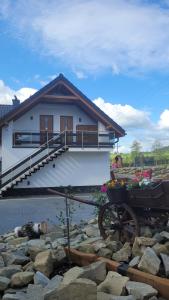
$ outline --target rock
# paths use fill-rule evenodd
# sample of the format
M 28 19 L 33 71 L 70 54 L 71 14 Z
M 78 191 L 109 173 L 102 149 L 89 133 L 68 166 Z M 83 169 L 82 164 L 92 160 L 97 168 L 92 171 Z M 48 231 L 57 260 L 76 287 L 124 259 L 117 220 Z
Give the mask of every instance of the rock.
M 41 285 L 37 285 L 29 284 L 28 287 L 26 296 L 26 300 L 44 300 L 44 296 L 43 293 L 44 293 L 43 289 Z
M 156 242 L 156 240 L 152 238 L 144 237 L 136 237 L 133 245 L 132 252 L 133 256 L 141 256 L 143 253 L 145 249 L 145 247 L 149 247 L 148 246 L 152 247 Z
M 29 240 L 28 243 L 28 247 L 35 247 L 39 248 L 44 249 L 45 245 L 45 240 L 39 239 L 31 239 L 33 240 Z
M 21 266 L 19 265 L 10 265 L 12 266 L 5 267 L 0 269 L 0 276 L 5 276 L 3 277 L 11 278 L 13 274 L 14 274 L 21 271 Z
M 57 275 L 55 276 L 50 280 L 49 281 L 45 289 L 46 290 L 50 291 L 54 289 L 58 288 L 58 287 L 63 280 L 63 276 Z
M 58 245 L 59 247 L 60 245 L 57 240 L 53 242 L 52 243 L 52 249 L 57 249 Z
M 45 239 L 49 237 L 51 241 L 52 242 L 53 242 L 59 238 L 63 238 L 64 236 L 64 230 L 59 226 L 58 225 L 56 230 L 55 228 L 55 230 L 50 232 L 46 234 L 41 236 L 41 239 Z
M 82 267 L 84 268 L 76 267 L 72 268 L 65 273 L 64 275 L 63 284 L 68 284 L 74 280 L 78 278 L 84 278 L 89 279 L 97 283 L 99 283 L 103 281 L 106 277 L 106 266 L 105 262 L 98 261 L 98 262 L 93 263 L 88 266 Z
M 91 264 L 82 268 L 83 269 L 83 273 L 79 276 L 82 278 L 90 279 L 98 284 L 104 280 L 105 280 L 106 276 L 106 263 L 102 261 L 98 261 Z
M 52 254 L 51 250 L 48 250 L 41 252 L 39 254 L 38 253 L 35 259 L 34 266 L 36 270 L 41 272 L 47 276 L 48 278 L 53 271 L 53 261 Z
M 45 250 L 45 246 L 42 250 L 42 248 L 34 247 L 36 246 L 32 246 L 28 248 L 28 253 L 31 259 L 31 260 L 35 261 L 35 259 L 37 255 L 38 254 L 43 251 Z
M 155 233 L 155 235 L 153 237 L 154 240 L 156 240 L 156 242 L 161 243 L 164 239 L 161 235 L 160 233 Z
M 114 300 L 113 296 L 109 294 L 102 292 L 97 292 L 97 300 Z
M 47 286 L 50 281 L 48 277 L 47 277 L 42 273 L 38 271 L 37 271 L 35 275 L 34 276 L 34 284 L 37 285 L 41 285 L 43 287 Z
M 28 238 L 26 237 L 20 237 L 18 238 L 13 239 L 7 242 L 9 243 L 7 244 L 15 246 L 19 245 L 28 241 Z
M 87 223 L 89 225 L 94 224 L 98 224 L 98 218 L 92 218 L 94 219 L 90 219 Z
M 4 252 L 6 253 L 2 253 L 3 258 L 6 266 L 8 266 L 12 264 L 20 265 L 24 265 L 30 261 L 30 259 L 26 256 L 22 254 L 15 253 L 9 252 Z
M 5 277 L 0 276 L 0 292 L 4 291 L 5 290 L 6 290 L 9 285 L 10 281 L 11 280 Z
M 3 243 L 0 243 L 0 253 L 3 253 L 1 252 L 6 251 L 7 244 Z
M 169 277 L 169 256 L 165 254 L 161 254 L 163 253 L 159 254 L 161 255 L 162 261 L 164 266 L 166 277 Z
M 112 259 L 119 262 L 125 261 L 128 262 L 129 258 L 131 255 L 131 248 L 129 243 L 125 243 L 123 247 L 123 248 L 120 249 L 120 250 L 113 254 Z
M 31 261 L 22 267 L 23 271 L 31 271 L 31 273 L 34 269 L 34 263 Z
M 86 227 L 85 227 L 83 231 L 85 232 L 88 237 L 96 237 L 100 236 L 100 232 L 99 232 L 98 228 L 94 227 L 96 226 L 90 225 Z
M 169 254 L 169 252 L 166 246 L 166 245 L 158 243 L 156 243 L 152 248 L 158 256 L 162 253 L 165 254 Z
M 119 251 L 123 246 L 121 242 L 120 241 L 116 241 L 106 240 L 106 244 L 107 248 L 111 250 L 113 253 Z
M 124 276 L 119 276 L 114 272 L 108 272 L 108 274 L 106 278 L 97 288 L 98 292 L 102 292 L 110 294 L 117 296 L 124 295 L 125 293 L 125 288 L 126 284 L 129 280 L 129 278 Z
M 78 250 L 85 253 L 93 253 L 94 255 L 95 251 L 94 245 L 89 244 L 81 245 L 81 243 L 78 247 Z
M 61 300 L 59 299 L 66 300 L 73 300 L 77 299 L 84 300 L 97 300 L 97 290 L 96 283 L 88 279 L 84 279 L 78 278 L 80 279 L 77 279 L 67 285 L 61 284 L 54 292 L 49 295 L 48 293 L 47 297 L 45 294 L 44 300 Z
M 70 269 L 64 274 L 63 283 L 64 284 L 66 285 L 78 278 L 82 276 L 81 275 L 83 272 L 83 268 L 79 267 L 74 267 Z
M 67 245 L 67 239 L 65 238 L 61 238 L 57 239 L 57 241 L 60 245 L 65 246 Z
M 169 232 L 165 231 L 164 231 L 160 233 L 161 237 L 167 239 L 165 240 L 169 240 Z
M 147 247 L 141 259 L 139 264 L 138 265 L 138 269 L 140 269 L 142 271 L 155 275 L 159 272 L 160 264 L 160 260 L 157 256 L 153 249 L 149 247 Z
M 151 286 L 147 284 L 138 282 L 130 281 L 128 281 L 127 285 L 126 283 L 126 288 L 129 294 L 130 294 L 134 296 L 136 300 L 144 300 L 148 299 L 152 296 L 156 296 L 158 293 L 158 291 Z
M 112 257 L 112 251 L 109 249 L 105 248 L 102 248 L 98 251 L 97 255 L 101 257 L 110 258 Z
M 34 273 L 32 272 L 21 272 L 14 274 L 11 279 L 11 286 L 14 287 L 22 287 L 27 285 L 33 281 Z
M 98 292 L 97 295 L 97 300 L 135 300 L 135 299 L 132 295 L 126 296 L 114 296 L 106 293 L 100 292 Z
M 129 266 L 131 267 L 135 267 L 139 264 L 140 260 L 140 256 L 137 256 L 135 257 L 130 261 Z
M 141 229 L 141 233 L 140 231 L 141 235 L 141 236 L 151 238 L 152 236 L 152 232 L 149 226 L 142 226 Z
M 70 244 L 72 247 L 76 247 L 85 240 L 86 240 L 87 236 L 84 234 L 78 234 L 80 235 L 76 236 L 76 238 L 72 240 L 71 240 Z
M 99 237 L 92 237 L 90 238 L 89 238 L 84 241 L 80 243 L 80 246 L 88 244 L 92 244 L 98 241 L 102 241 L 103 240 Z
M 54 263 L 61 263 L 65 258 L 66 260 L 66 254 L 64 248 L 61 246 L 60 245 L 57 249 L 52 251 L 52 256 Z
M 11 294 L 8 293 L 4 295 L 2 299 L 5 300 L 27 300 L 27 298 L 25 294 L 21 293 Z
M 1 268 L 5 266 L 4 263 L 3 257 L 0 255 L 0 268 Z
M 79 234 L 81 234 L 81 231 L 77 229 L 74 229 L 74 230 L 70 232 L 70 238 L 74 238 Z
M 98 252 L 101 248 L 106 248 L 106 243 L 102 241 L 98 241 L 96 242 L 92 245 L 93 247 L 94 252 Z

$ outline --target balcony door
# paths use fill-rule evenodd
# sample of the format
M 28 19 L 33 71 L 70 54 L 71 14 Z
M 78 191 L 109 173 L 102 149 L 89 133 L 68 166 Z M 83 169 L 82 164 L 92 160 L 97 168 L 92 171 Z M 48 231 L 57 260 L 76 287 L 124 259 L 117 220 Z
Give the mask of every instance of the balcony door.
M 50 140 L 53 136 L 53 115 L 40 115 L 40 141 L 41 145 L 45 143 Z
M 78 145 L 87 146 L 96 146 L 98 143 L 98 126 L 96 125 L 78 125 L 76 126 L 77 138 L 77 143 Z
M 71 116 L 60 116 L 60 132 L 64 132 L 65 131 L 67 132 L 66 135 L 67 136 L 66 141 L 67 144 L 72 144 L 73 137 L 72 132 L 73 134 L 73 117 Z

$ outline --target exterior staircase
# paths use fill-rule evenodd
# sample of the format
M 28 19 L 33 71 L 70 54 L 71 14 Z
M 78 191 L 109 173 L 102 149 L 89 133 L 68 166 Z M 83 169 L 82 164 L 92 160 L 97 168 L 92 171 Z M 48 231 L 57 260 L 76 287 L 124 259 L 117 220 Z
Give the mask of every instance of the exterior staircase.
M 66 132 L 64 132 L 55 137 L 54 137 L 41 146 L 35 151 L 28 156 L 23 159 L 16 164 L 12 166 L 7 170 L 1 174 L 0 178 L 1 182 L 0 191 L 0 195 L 2 198 L 3 192 L 4 192 L 13 187 L 24 180 L 28 177 L 33 173 L 37 172 L 39 170 L 51 161 L 66 152 L 69 148 L 66 144 Z

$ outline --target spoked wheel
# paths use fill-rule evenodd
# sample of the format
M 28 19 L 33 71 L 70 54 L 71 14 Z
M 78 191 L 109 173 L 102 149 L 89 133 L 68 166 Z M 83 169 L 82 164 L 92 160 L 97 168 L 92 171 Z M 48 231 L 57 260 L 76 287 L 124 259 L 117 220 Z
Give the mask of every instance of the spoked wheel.
M 114 205 L 109 202 L 104 205 L 100 208 L 98 219 L 98 223 L 100 232 L 101 235 L 104 239 L 108 237 L 109 235 L 114 236 L 118 239 L 123 243 L 126 242 L 130 242 L 132 243 L 134 241 L 135 237 L 139 235 L 139 227 L 138 222 L 136 216 L 134 212 L 127 204 L 123 203 L 119 205 Z

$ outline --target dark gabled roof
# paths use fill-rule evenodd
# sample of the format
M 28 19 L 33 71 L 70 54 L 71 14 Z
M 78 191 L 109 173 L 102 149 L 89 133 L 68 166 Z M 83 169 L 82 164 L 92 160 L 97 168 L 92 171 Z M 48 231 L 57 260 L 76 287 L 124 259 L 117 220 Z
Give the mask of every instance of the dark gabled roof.
M 123 128 L 120 126 L 99 108 L 77 88 L 66 78 L 61 73 L 59 76 L 44 87 L 42 88 L 23 102 L 17 107 L 14 109 L 9 111 L 0 121 L 0 127 L 1 127 L 8 122 L 13 119 L 15 119 L 25 112 L 25 111 L 29 110 L 30 107 L 36 104 L 38 100 L 42 97 L 48 92 L 54 88 L 59 84 L 57 83 L 64 84 L 80 99 L 77 100 L 82 102 L 81 104 L 87 107 L 85 107 L 85 108 L 90 111 L 91 110 L 96 116 L 102 120 L 103 120 L 107 127 L 112 128 L 118 133 L 118 136 L 123 136 L 126 134 Z
M 14 105 L 10 104 L 12 105 L 0 104 L 0 119 L 1 119 L 8 113 L 15 108 L 12 106 Z

